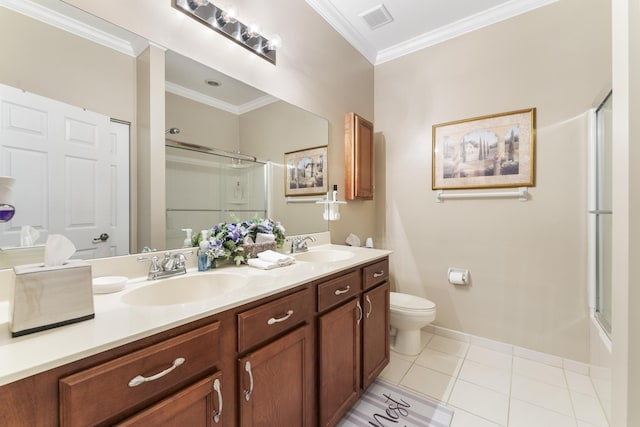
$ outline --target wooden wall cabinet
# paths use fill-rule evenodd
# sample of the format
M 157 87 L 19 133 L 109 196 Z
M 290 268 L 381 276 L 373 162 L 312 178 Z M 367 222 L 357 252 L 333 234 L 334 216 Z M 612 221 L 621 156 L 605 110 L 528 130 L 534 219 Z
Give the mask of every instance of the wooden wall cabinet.
M 374 192 L 373 177 L 373 124 L 353 112 L 345 115 L 345 200 L 352 200 L 358 199 L 367 200 L 372 200 Z

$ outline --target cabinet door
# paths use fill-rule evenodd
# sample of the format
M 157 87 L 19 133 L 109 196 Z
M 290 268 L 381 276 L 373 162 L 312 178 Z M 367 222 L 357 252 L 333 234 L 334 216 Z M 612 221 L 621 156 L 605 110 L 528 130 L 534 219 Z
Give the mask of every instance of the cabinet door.
M 358 399 L 360 388 L 360 325 L 362 317 L 362 309 L 358 299 L 354 299 L 341 306 L 318 317 L 318 346 L 317 351 L 319 355 L 319 414 L 320 426 L 334 425 L 341 417 Z
M 221 391 L 222 377 L 221 372 L 193 384 L 117 425 L 119 427 L 144 427 L 148 426 L 179 427 L 209 427 L 222 426 L 222 411 L 223 405 Z
M 350 113 L 345 116 L 345 200 L 362 199 L 369 200 L 373 199 L 373 124 L 354 113 Z
M 364 312 L 363 327 L 363 389 L 365 389 L 370 385 L 389 362 L 389 323 L 390 311 L 389 307 L 390 299 L 390 284 L 387 282 L 363 294 L 363 300 L 362 304 Z
M 310 425 L 310 395 L 308 387 L 312 380 L 313 371 L 309 356 L 311 333 L 310 326 L 306 325 L 240 359 L 238 364 L 241 392 L 239 397 L 240 413 L 240 426 L 245 427 L 273 426 L 302 427 Z

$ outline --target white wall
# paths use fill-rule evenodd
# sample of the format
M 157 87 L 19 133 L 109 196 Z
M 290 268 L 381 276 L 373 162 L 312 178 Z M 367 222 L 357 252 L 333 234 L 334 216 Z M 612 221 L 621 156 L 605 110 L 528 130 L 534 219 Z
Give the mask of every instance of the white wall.
M 392 254 L 392 271 L 396 289 L 430 298 L 437 304 L 438 316 L 435 323 L 441 326 L 584 362 L 589 358 L 589 320 L 586 281 L 586 192 L 587 109 L 597 106 L 611 87 L 611 41 L 610 2 L 597 0 L 564 0 L 376 67 L 375 72 L 375 129 L 384 136 L 386 151 L 386 239 Z M 530 201 L 524 203 L 514 200 L 435 201 L 435 193 L 431 188 L 431 133 L 433 124 L 532 107 L 537 107 L 536 186 L 530 189 Z M 470 268 L 472 285 L 458 289 L 446 281 L 447 267 Z

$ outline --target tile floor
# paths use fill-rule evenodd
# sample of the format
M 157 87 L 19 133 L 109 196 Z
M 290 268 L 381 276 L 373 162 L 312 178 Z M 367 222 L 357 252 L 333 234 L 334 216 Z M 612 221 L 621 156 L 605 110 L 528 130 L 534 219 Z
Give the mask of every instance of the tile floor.
M 493 427 L 497 426 L 520 427 L 530 426 L 561 427 L 609 427 L 608 421 L 590 377 L 572 371 L 526 359 L 518 356 L 434 334 L 423 332 L 424 349 L 418 356 L 412 357 L 401 355 L 392 351 L 390 363 L 381 374 L 382 378 L 438 400 L 453 408 L 455 412 L 451 427 Z

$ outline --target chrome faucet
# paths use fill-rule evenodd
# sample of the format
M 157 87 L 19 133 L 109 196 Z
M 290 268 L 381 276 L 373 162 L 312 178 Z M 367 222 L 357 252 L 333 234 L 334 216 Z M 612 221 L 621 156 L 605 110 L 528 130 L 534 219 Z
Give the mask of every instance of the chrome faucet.
M 291 240 L 291 248 L 290 253 L 304 252 L 308 251 L 307 240 L 314 242 L 316 241 L 316 238 L 312 236 L 294 236 Z
M 162 261 L 159 260 L 158 256 L 154 255 L 150 259 L 151 263 L 148 275 L 148 280 L 156 280 L 162 278 L 178 275 L 186 274 L 186 255 L 194 253 L 192 249 L 191 251 L 179 252 L 172 255 L 170 252 L 165 252 L 164 257 Z M 140 256 L 142 257 L 138 257 L 138 261 L 148 260 L 149 258 Z

